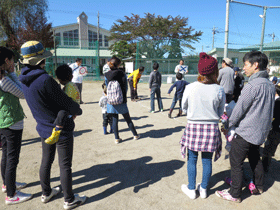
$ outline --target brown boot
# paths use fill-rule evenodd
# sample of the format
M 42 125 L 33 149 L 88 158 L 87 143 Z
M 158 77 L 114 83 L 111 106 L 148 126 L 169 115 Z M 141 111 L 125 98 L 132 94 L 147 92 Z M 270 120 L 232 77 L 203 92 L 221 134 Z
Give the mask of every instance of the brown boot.
M 176 117 L 182 116 L 182 111 L 183 110 L 179 109 L 179 112 Z

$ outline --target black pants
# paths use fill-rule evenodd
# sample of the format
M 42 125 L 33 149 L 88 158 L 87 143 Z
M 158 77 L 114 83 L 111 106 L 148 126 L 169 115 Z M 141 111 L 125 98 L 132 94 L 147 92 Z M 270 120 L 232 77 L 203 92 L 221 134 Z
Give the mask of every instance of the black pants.
M 60 180 L 62 188 L 64 194 L 64 198 L 65 202 L 72 202 L 74 199 L 74 195 L 72 191 L 72 171 L 71 166 L 72 168 L 73 146 L 73 137 L 69 137 L 69 138 L 62 140 L 61 139 L 55 144 L 50 145 L 45 143 L 45 139 L 41 137 L 42 145 L 42 158 L 40 170 L 40 182 L 42 189 L 44 195 L 49 196 L 51 193 L 50 179 L 51 167 L 55 157 L 55 152 L 57 147 L 58 156 L 60 171 Z
M 59 111 L 57 117 L 54 122 L 54 124 L 60 126 L 64 126 L 68 117 L 69 117 L 70 113 L 64 110 L 60 110 L 62 111 Z
M 253 172 L 253 181 L 257 188 L 262 189 L 263 189 L 264 178 L 264 174 L 262 162 L 260 159 L 260 155 L 259 151 L 260 145 L 254 145 L 248 142 L 241 137 L 241 136 L 238 135 L 232 140 L 231 145 L 231 149 L 229 155 L 230 155 L 231 175 L 232 182 L 231 187 L 229 192 L 233 198 L 240 198 L 242 189 L 243 171 L 243 165 L 244 161 L 248 154 L 249 163 L 251 168 Z
M 226 96 L 226 102 L 227 104 L 231 102 L 233 97 L 233 94 L 225 94 Z
M 125 114 L 122 114 L 126 122 L 127 122 L 128 126 L 132 132 L 134 136 L 137 136 L 137 133 L 133 123 L 129 114 L 129 112 Z M 118 114 L 111 114 L 113 121 L 113 129 L 115 137 L 115 139 L 119 139 L 118 122 Z
M 2 144 L 2 151 L 1 170 L 1 174 L 4 186 L 5 184 L 6 186 L 7 192 L 7 196 L 9 197 L 13 197 L 15 193 L 16 189 L 16 171 L 19 160 L 19 156 L 21 148 L 21 146 L 22 134 L 23 130 L 14 130 L 7 128 L 3 129 L 0 129 L 0 132 Z
M 79 91 L 80 95 L 80 103 L 82 103 L 82 83 L 74 83 L 77 87 Z
M 109 123 L 112 128 L 112 118 L 111 114 L 107 113 L 103 113 L 103 127 L 107 127 L 108 125 Z
M 133 85 L 133 80 L 129 79 L 129 83 L 131 92 L 131 100 L 136 99 L 138 99 L 137 88 L 135 91 Z

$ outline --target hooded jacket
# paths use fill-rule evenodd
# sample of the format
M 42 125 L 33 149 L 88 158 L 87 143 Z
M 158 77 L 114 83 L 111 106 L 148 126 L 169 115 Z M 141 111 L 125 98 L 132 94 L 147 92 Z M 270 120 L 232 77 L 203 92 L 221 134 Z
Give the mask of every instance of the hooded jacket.
M 82 111 L 80 108 L 79 104 L 75 102 L 62 91 L 58 83 L 50 76 L 47 73 L 44 69 L 36 68 L 24 67 L 19 78 L 22 83 L 22 87 L 25 98 L 34 118 L 36 119 L 37 125 L 36 129 L 39 134 L 42 138 L 48 138 L 51 134 L 54 127 L 55 127 L 54 122 L 56 118 L 59 111 L 62 110 L 68 111 L 70 115 L 81 115 Z M 68 118 L 60 135 L 60 139 L 64 139 L 69 137 L 73 135 L 73 131 L 75 126 L 74 122 L 72 118 Z

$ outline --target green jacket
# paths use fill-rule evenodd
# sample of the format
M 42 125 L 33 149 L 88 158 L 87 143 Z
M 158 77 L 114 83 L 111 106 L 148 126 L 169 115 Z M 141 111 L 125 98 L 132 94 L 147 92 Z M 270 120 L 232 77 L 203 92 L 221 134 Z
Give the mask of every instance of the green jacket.
M 1 90 L 0 91 L 0 128 L 7 128 L 20 121 L 23 120 L 24 116 L 24 113 L 19 101 L 19 98 L 15 96 L 10 93 L 5 92 Z

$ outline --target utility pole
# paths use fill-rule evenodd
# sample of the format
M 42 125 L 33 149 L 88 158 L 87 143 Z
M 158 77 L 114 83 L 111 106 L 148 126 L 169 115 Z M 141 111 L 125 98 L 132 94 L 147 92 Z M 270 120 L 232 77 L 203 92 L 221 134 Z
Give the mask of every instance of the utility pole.
M 212 44 L 212 51 L 214 48 L 214 35 L 216 34 L 216 30 L 214 26 L 213 25 L 212 35 L 213 33 Z
M 267 6 L 263 7 L 263 12 L 264 10 L 262 18 L 263 19 L 262 28 L 262 33 L 261 37 L 260 50 L 262 53 L 263 49 L 263 45 L 264 37 L 265 27 L 266 15 L 267 7 L 265 7 Z
M 56 43 L 55 30 L 53 30 L 53 35 L 54 47 L 55 61 L 55 69 L 57 69 L 57 61 L 56 48 Z
M 274 32 L 271 34 L 268 35 L 272 37 L 272 42 L 274 42 L 275 35 Z
M 228 44 L 229 28 L 229 12 L 230 0 L 227 0 L 226 7 L 226 16 L 225 31 L 225 37 L 224 52 L 224 58 L 228 57 Z
M 99 63 L 100 65 L 99 56 L 99 44 L 100 46 L 99 41 L 100 41 L 99 38 L 100 33 L 99 20 L 99 10 L 98 12 L 98 17 L 97 15 L 98 20 L 97 31 L 97 67 L 98 67 L 97 71 L 99 72 Z

